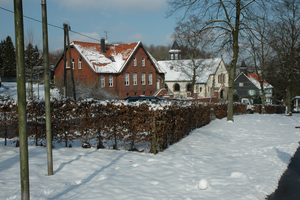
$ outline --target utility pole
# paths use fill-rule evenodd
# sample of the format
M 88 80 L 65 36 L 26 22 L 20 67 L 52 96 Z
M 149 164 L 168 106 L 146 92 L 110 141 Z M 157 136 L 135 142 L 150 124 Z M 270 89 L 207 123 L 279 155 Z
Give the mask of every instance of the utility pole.
M 26 100 L 25 70 L 24 59 L 24 40 L 23 19 L 23 15 L 22 0 L 14 0 L 14 7 L 15 29 L 16 56 L 17 70 L 17 82 L 18 104 L 18 114 L 19 136 L 19 140 L 20 162 L 20 168 L 21 190 L 21 200 L 30 200 L 29 183 L 29 175 L 28 152 L 28 148 L 27 125 Z
M 71 76 L 73 88 L 73 97 L 76 102 L 76 95 L 75 84 L 73 70 L 71 54 L 70 42 L 69 35 L 69 31 L 70 27 L 69 26 L 65 26 L 65 28 L 67 35 L 66 34 L 67 38 L 68 49 L 70 68 L 71 72 Z
M 67 77 L 66 72 L 67 74 L 66 67 L 67 67 L 66 64 L 67 61 L 66 56 L 66 43 L 67 27 L 68 26 L 65 22 L 63 25 L 64 29 L 64 98 L 67 98 Z
M 42 18 L 43 38 L 43 48 L 44 68 L 44 76 L 45 96 L 45 106 L 46 124 L 46 128 L 47 148 L 47 157 L 48 171 L 48 175 L 53 175 L 53 167 L 52 146 L 52 140 L 51 121 L 51 117 L 50 96 L 50 73 L 49 56 L 48 39 L 47 18 L 47 13 L 46 0 L 42 0 L 41 2 L 42 8 Z

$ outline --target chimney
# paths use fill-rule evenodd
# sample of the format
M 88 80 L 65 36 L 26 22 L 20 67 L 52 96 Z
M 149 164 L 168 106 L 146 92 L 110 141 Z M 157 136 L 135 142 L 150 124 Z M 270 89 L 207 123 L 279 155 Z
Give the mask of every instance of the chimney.
M 102 53 L 106 53 L 105 42 L 105 38 L 101 38 L 101 51 Z

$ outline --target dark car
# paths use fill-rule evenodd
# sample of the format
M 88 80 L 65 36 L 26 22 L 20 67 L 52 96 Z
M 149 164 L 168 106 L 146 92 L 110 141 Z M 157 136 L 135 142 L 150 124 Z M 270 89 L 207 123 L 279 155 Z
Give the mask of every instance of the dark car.
M 160 101 L 163 101 L 164 99 L 153 96 L 130 96 L 128 97 L 127 97 L 123 100 L 130 102 L 144 101 L 154 103 L 156 103 Z

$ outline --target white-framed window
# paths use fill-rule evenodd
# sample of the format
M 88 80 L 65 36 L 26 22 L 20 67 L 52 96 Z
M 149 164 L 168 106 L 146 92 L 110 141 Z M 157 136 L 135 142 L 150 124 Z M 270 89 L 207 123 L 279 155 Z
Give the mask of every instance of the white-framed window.
M 129 86 L 129 73 L 125 73 L 125 86 Z
M 133 65 L 136 66 L 137 66 L 137 61 L 135 56 L 133 59 Z
M 151 85 L 152 85 L 153 81 L 152 77 L 152 73 L 149 73 L 148 76 L 148 84 Z
M 78 69 L 82 69 L 81 62 L 81 58 L 79 58 L 78 61 Z
M 133 78 L 132 76 L 133 80 L 133 85 L 137 85 L 137 73 L 133 73 Z
M 248 94 L 252 96 L 255 95 L 256 95 L 256 91 L 254 90 L 248 90 Z
M 100 79 L 100 83 L 102 88 L 106 87 L 105 86 L 105 76 L 101 76 Z
M 142 73 L 141 76 L 141 84 L 144 85 L 145 85 L 145 73 Z
M 178 60 L 178 54 L 176 52 L 175 56 L 175 60 Z
M 170 60 L 173 60 L 174 58 L 174 54 L 170 54 Z
M 245 86 L 244 85 L 244 83 L 240 82 L 239 85 L 241 87 Z
M 142 66 L 145 67 L 145 58 L 143 56 L 142 61 Z
M 66 68 L 69 69 L 71 67 L 69 66 L 68 65 L 68 61 L 66 61 Z
M 71 60 L 72 64 L 72 68 L 73 70 L 75 66 L 74 62 L 74 59 L 73 58 Z
M 109 77 L 109 87 L 113 87 L 113 76 L 111 74 Z

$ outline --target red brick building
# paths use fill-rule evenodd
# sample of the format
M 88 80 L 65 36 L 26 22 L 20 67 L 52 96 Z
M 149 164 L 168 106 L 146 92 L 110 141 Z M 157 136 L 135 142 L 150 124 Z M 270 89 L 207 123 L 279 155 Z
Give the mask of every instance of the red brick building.
M 71 43 L 71 50 L 72 64 L 74 76 L 77 81 L 86 85 L 87 86 L 98 81 L 102 89 L 120 98 L 124 98 L 128 96 L 143 95 L 151 96 L 160 94 L 159 92 L 162 87 L 163 83 L 164 72 L 159 66 L 157 62 L 145 49 L 141 42 L 126 44 L 116 44 L 114 45 L 106 44 L 103 38 L 100 43 L 91 43 L 75 41 Z M 62 56 L 55 68 L 55 82 L 63 82 L 64 74 L 64 60 Z M 70 66 L 67 62 L 67 74 L 70 74 Z M 69 61 L 68 56 L 68 50 L 67 53 L 67 61 Z

